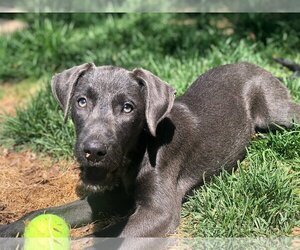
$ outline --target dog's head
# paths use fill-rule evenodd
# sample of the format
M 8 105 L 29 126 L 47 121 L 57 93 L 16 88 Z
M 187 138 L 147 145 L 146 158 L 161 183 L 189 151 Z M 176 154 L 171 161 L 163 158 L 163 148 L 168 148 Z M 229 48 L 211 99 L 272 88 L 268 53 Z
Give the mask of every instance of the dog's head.
M 109 188 L 117 182 L 126 170 L 124 164 L 125 160 L 132 151 L 138 147 L 138 139 L 145 127 L 152 136 L 156 137 L 156 128 L 158 124 L 169 112 L 172 108 L 175 96 L 175 90 L 150 72 L 143 69 L 136 69 L 131 71 L 121 68 L 110 66 L 95 67 L 95 65 L 89 63 L 74 67 L 54 76 L 52 80 L 52 91 L 64 112 L 66 118 L 70 112 L 76 131 L 77 138 L 75 148 L 75 155 L 81 167 L 81 176 L 84 183 L 93 190 L 100 190 Z

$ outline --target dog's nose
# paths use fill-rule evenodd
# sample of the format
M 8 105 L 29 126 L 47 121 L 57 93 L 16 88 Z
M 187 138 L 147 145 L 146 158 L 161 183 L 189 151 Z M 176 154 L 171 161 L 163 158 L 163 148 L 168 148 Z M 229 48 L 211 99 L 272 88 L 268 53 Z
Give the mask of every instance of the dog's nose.
M 84 143 L 83 148 L 83 149 L 85 156 L 86 159 L 93 162 L 97 162 L 101 161 L 106 154 L 107 152 L 106 146 L 103 144 L 97 141 L 88 141 Z

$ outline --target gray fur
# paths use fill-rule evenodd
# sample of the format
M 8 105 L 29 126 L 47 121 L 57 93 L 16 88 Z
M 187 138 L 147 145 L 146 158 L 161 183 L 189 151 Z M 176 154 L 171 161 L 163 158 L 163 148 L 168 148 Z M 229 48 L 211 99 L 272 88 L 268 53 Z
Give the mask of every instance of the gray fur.
M 174 100 L 175 90 L 150 72 L 142 69 L 132 71 L 112 66 L 97 67 L 86 64 L 72 68 L 57 75 L 52 81 L 53 91 L 66 115 L 70 105 L 70 113 L 76 129 L 77 139 L 74 151 L 81 168 L 81 177 L 90 191 L 99 191 L 78 202 L 58 208 L 51 208 L 37 211 L 12 224 L 0 228 L 0 236 L 12 236 L 23 231 L 23 221 L 44 211 L 58 214 L 66 218 L 72 226 L 85 224 L 97 219 L 98 215 L 104 211 L 129 214 L 122 222 L 98 232 L 94 232 L 96 236 L 143 237 L 160 237 L 174 232 L 179 223 L 181 204 L 186 194 L 195 187 L 202 184 L 204 179 L 208 180 L 223 169 L 232 170 L 245 155 L 245 150 L 255 132 L 276 129 L 276 125 L 291 127 L 293 119 L 300 119 L 300 107 L 292 102 L 287 89 L 279 80 L 260 67 L 246 63 L 239 63 L 221 66 L 213 69 L 200 76 L 183 95 Z M 128 113 L 122 111 L 123 104 L 131 100 L 134 104 L 133 112 Z M 87 100 L 87 106 L 83 108 L 78 107 L 78 101 L 83 95 Z

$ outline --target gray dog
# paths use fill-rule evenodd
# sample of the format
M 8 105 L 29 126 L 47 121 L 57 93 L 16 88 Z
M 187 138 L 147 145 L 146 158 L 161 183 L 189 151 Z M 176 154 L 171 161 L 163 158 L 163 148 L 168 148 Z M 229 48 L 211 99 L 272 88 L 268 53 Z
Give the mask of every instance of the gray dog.
M 96 236 L 143 237 L 155 237 L 164 236 L 174 232 L 179 223 L 181 205 L 186 193 L 218 173 L 223 169 L 232 170 L 245 155 L 245 149 L 255 132 L 276 129 L 276 125 L 290 128 L 294 119 L 300 119 L 300 106 L 293 103 L 286 87 L 276 78 L 261 68 L 246 62 L 221 66 L 213 69 L 200 76 L 191 86 L 184 95 L 175 99 L 175 90 L 149 71 L 142 69 L 129 70 L 111 66 L 96 67 L 92 64 L 85 64 L 74 67 L 54 76 L 52 82 L 53 93 L 67 117 L 69 113 L 75 125 L 77 137 L 75 153 L 81 168 L 81 179 L 91 194 L 84 199 L 62 206 L 39 210 L 27 215 L 14 223 L 0 227 L 0 236 L 13 236 L 24 231 L 24 221 L 44 212 L 57 214 L 65 218 L 71 226 L 80 226 L 96 220 L 103 213 L 113 213 L 128 215 L 119 223 L 95 233 Z

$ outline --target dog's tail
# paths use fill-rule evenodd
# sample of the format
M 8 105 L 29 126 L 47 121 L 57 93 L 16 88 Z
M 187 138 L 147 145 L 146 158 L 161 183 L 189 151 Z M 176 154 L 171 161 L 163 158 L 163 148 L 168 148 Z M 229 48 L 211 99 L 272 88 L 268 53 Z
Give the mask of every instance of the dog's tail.
M 300 64 L 298 64 L 287 59 L 279 58 L 273 58 L 274 61 L 280 64 L 285 67 L 294 72 L 294 77 L 300 77 Z

